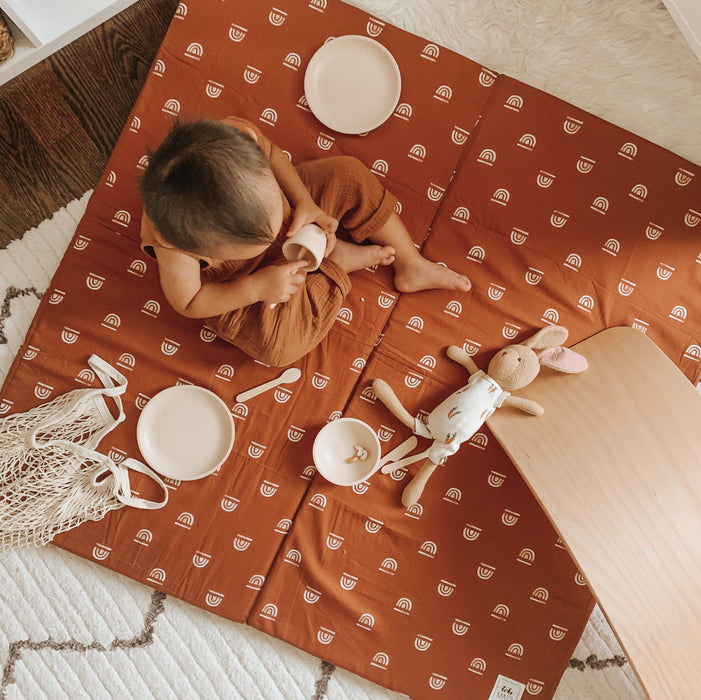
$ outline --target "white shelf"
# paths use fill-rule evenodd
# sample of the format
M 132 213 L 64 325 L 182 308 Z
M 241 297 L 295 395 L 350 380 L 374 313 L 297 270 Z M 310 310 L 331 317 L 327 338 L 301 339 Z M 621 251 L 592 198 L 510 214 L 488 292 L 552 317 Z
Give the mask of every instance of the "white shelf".
M 7 82 L 27 69 L 97 26 L 135 2 L 134 0 L 0 0 L 0 7 L 9 24 L 15 43 L 15 56 L 0 65 L 0 84 Z
M 31 27 L 25 22 L 21 12 L 18 12 L 11 0 L 0 0 L 0 9 L 2 9 L 4 14 L 14 25 L 13 29 L 17 27 L 22 34 L 26 39 L 35 46 L 39 46 L 42 42 L 34 33 Z M 15 37 L 17 36 L 13 33 Z
M 664 0 L 664 4 L 701 62 L 701 0 Z

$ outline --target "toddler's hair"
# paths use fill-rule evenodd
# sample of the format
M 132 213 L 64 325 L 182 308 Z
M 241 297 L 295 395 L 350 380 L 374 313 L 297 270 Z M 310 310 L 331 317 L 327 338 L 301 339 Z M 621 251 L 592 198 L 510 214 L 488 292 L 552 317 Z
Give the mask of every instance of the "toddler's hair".
M 262 187 L 270 187 L 269 178 L 274 177 L 264 152 L 250 136 L 237 128 L 210 119 L 202 119 L 188 123 L 176 122 L 160 146 L 149 156 L 149 164 L 141 180 L 140 188 L 144 210 L 165 240 L 179 249 L 194 253 L 203 253 L 226 238 L 234 238 L 237 242 L 255 244 L 270 243 L 277 232 L 270 231 L 270 213 L 259 193 Z

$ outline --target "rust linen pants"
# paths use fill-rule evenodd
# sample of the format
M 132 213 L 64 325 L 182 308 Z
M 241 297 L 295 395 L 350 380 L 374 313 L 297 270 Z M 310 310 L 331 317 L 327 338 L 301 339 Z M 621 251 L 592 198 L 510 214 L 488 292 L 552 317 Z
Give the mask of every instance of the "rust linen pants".
M 207 325 L 223 339 L 239 348 L 255 359 L 272 366 L 283 366 L 294 362 L 309 352 L 328 334 L 351 287 L 349 276 L 333 261 L 324 258 L 318 271 L 307 274 L 305 283 L 293 298 L 272 308 L 262 301 L 207 320 Z M 354 242 L 361 243 L 385 224 L 394 210 L 396 198 L 386 191 L 374 175 L 358 159 L 347 156 L 336 156 L 300 164 L 296 169 L 315 202 L 327 213 L 339 220 L 339 237 L 345 238 L 344 231 Z M 285 236 L 284 231 L 265 253 L 248 269 L 248 273 L 261 266 L 285 262 L 281 249 Z M 225 281 L 242 272 L 233 260 L 231 265 L 203 272 L 208 281 Z

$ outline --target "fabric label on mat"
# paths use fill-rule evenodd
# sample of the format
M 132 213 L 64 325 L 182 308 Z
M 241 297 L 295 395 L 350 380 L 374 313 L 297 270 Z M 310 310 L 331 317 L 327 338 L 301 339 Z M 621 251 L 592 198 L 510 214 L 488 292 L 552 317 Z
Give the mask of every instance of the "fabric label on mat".
M 488 699 L 489 700 L 521 700 L 523 694 L 525 690 L 526 686 L 519 682 L 499 674 Z

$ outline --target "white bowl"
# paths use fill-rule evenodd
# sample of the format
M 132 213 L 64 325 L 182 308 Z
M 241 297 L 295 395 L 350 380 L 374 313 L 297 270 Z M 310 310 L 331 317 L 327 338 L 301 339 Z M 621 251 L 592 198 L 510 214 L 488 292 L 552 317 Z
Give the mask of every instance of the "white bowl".
M 352 486 L 367 480 L 378 468 L 381 451 L 379 439 L 373 429 L 361 420 L 353 418 L 340 418 L 327 424 L 318 432 L 313 445 L 313 460 L 318 472 L 333 484 L 344 486 Z M 367 457 L 353 462 L 346 461 L 357 455 L 356 445 L 362 447 L 367 453 Z

